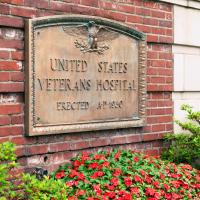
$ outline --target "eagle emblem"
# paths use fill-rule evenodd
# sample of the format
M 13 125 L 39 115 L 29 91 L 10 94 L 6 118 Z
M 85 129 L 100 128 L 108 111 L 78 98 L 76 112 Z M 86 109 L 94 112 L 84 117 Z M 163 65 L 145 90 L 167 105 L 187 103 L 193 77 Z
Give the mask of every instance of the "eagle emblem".
M 116 39 L 119 35 L 119 33 L 108 28 L 104 26 L 97 25 L 94 21 L 89 21 L 88 23 L 74 26 L 62 26 L 64 32 L 67 34 L 74 36 L 78 37 L 77 38 L 74 42 L 76 48 L 79 48 L 81 52 L 85 53 L 89 52 L 90 53 L 94 52 L 98 54 L 103 54 L 104 52 L 105 51 L 109 49 L 109 46 L 105 43 L 103 42 L 110 41 Z

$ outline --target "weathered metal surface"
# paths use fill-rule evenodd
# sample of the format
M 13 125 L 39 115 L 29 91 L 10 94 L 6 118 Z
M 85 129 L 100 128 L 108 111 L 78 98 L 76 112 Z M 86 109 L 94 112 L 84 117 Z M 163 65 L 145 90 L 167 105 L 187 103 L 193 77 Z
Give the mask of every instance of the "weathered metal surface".
M 112 21 L 94 17 L 76 16 L 60 16 L 28 20 L 27 24 L 26 43 L 27 60 L 26 65 L 26 133 L 29 135 L 38 135 L 95 130 L 143 126 L 145 122 L 146 78 L 145 68 L 146 56 L 146 47 L 144 35 L 134 30 L 121 24 Z

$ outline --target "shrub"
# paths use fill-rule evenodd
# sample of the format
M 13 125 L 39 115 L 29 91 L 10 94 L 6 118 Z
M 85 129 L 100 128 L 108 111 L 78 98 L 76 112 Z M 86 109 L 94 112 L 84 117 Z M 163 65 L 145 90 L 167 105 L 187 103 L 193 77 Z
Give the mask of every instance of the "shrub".
M 83 153 L 72 159 L 72 164 L 66 164 L 53 173 L 53 178 L 62 180 L 69 188 L 67 190 L 69 200 L 85 199 L 90 200 L 97 200 L 99 199 L 104 200 L 113 199 L 124 200 L 139 199 L 143 200 L 170 199 L 176 200 L 177 199 L 200 199 L 200 172 L 189 165 L 169 163 L 158 158 L 152 157 L 126 150 L 113 150 L 115 151 L 107 152 L 101 151 L 94 154 L 90 154 Z
M 18 196 L 16 191 L 18 190 L 17 185 L 14 184 L 14 178 L 12 174 L 10 173 L 9 173 L 13 168 L 17 166 L 17 163 L 15 162 L 16 158 L 16 156 L 14 153 L 14 144 L 13 144 L 9 142 L 4 142 L 6 143 L 0 143 L 0 200 L 5 200 L 15 198 Z
M 12 173 L 12 170 L 18 166 L 16 162 L 16 156 L 14 152 L 15 150 L 15 145 L 9 142 L 5 142 L 0 144 L 0 200 L 63 200 L 67 199 L 66 194 L 66 188 L 68 187 L 59 180 L 55 180 L 45 176 L 44 180 L 39 180 L 34 176 L 29 175 L 31 174 L 16 173 L 16 171 Z
M 189 132 L 187 133 L 169 134 L 165 136 L 166 141 L 169 141 L 171 145 L 170 145 L 169 149 L 168 149 L 162 153 L 162 158 L 172 162 L 179 163 L 186 163 L 190 164 L 194 167 L 200 169 L 200 112 L 194 112 L 191 107 L 187 105 L 184 105 L 180 108 L 185 111 L 186 111 L 188 120 L 187 122 L 183 122 L 176 120 L 176 122 L 183 130 L 187 130 Z

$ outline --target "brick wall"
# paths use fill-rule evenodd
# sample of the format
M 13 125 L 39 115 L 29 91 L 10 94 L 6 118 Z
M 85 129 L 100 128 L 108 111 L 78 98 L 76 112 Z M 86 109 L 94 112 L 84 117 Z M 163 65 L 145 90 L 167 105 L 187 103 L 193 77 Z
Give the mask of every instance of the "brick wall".
M 172 28 L 173 22 L 173 14 L 172 5 L 165 3 L 161 3 L 145 0 L 79 0 L 65 0 L 61 1 L 43 0 L 0 0 L 0 142 L 9 140 L 17 144 L 17 154 L 22 165 L 31 167 L 36 166 L 44 166 L 51 170 L 69 159 L 78 152 L 83 151 L 95 151 L 98 149 L 109 149 L 114 147 L 129 148 L 144 151 L 150 154 L 159 154 L 163 147 L 162 137 L 165 133 L 172 132 L 172 117 L 173 113 L 172 102 L 173 78 L 173 59 L 172 52 L 173 32 Z M 69 14 L 69 13 L 99 16 L 123 22 L 147 34 L 148 49 L 147 76 L 147 87 L 148 91 L 147 100 L 147 126 L 142 128 L 134 128 L 78 133 L 73 133 L 47 136 L 27 137 L 24 136 L 24 69 L 26 66 L 24 64 L 24 19 L 29 18 L 62 14 Z

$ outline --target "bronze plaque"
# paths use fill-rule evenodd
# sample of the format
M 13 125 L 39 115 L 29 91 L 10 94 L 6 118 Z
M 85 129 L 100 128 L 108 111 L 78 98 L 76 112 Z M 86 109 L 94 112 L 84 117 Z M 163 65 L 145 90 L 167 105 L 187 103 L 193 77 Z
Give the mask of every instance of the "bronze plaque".
M 27 71 L 26 76 L 26 133 L 29 135 L 38 135 L 108 129 L 134 127 L 143 126 L 145 122 L 146 78 L 145 72 L 146 48 L 145 38 L 143 34 L 131 28 L 119 23 L 105 19 L 94 17 L 75 15 L 68 16 L 59 16 L 44 18 L 31 19 L 27 21 L 26 28 L 26 46 L 27 58 L 26 67 Z

